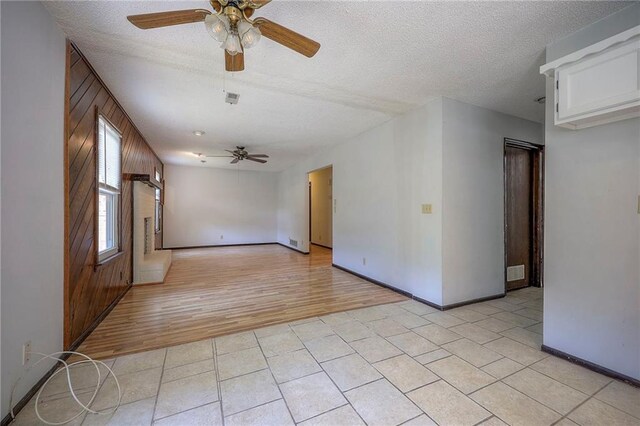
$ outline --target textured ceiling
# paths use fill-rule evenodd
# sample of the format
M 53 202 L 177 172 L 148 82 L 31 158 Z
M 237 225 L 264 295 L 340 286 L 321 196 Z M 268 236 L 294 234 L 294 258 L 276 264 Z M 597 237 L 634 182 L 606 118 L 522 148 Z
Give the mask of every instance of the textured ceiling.
M 254 14 L 266 17 L 319 41 L 323 45 L 316 56 L 310 60 L 265 38 L 245 55 L 246 70 L 240 73 L 223 73 L 224 54 L 201 23 L 144 31 L 128 23 L 126 15 L 170 10 L 209 7 L 207 1 L 146 2 L 45 2 L 48 9 L 66 33 L 76 43 L 114 93 L 157 153 L 165 163 L 200 165 L 199 159 L 189 153 L 221 154 L 223 149 L 243 144 L 251 152 L 267 153 L 273 158 L 265 165 L 241 162 L 239 168 L 280 171 L 323 146 L 338 143 L 425 103 L 431 97 L 440 95 L 536 121 L 542 121 L 544 107 L 532 101 L 544 93 L 544 80 L 537 70 L 544 60 L 544 46 L 627 5 L 621 2 L 382 2 L 292 1 L 275 0 Z M 240 93 L 239 105 L 226 105 L 223 90 Z M 228 167 L 227 159 L 209 159 L 205 166 Z M 204 137 L 193 136 L 193 130 L 205 130 Z

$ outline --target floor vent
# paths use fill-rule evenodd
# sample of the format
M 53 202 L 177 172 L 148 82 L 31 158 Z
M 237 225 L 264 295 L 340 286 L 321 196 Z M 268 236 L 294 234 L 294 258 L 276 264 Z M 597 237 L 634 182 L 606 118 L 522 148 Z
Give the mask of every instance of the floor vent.
M 525 265 L 516 265 L 518 266 L 513 266 L 507 267 L 507 282 L 516 281 L 525 279 Z
M 289 245 L 294 247 L 298 247 L 298 241 L 296 240 L 291 239 L 288 241 L 290 241 Z

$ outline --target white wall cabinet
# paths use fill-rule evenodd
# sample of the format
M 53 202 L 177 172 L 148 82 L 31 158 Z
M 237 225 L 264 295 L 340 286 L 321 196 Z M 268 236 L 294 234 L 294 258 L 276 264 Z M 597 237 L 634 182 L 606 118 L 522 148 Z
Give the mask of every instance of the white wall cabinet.
M 640 26 L 638 26 L 605 40 L 558 59 L 541 67 L 541 73 L 555 79 L 554 102 L 554 124 L 565 128 L 579 129 L 640 116 Z

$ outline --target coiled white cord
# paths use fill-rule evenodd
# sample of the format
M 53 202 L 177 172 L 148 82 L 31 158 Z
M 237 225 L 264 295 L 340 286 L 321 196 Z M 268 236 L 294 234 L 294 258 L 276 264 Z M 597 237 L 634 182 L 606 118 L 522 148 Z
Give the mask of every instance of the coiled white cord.
M 21 381 L 29 372 L 33 368 L 45 359 L 52 359 L 65 365 L 64 367 L 57 370 L 48 378 L 38 391 L 35 401 L 35 412 L 39 420 L 48 425 L 63 425 L 74 420 L 86 412 L 94 414 L 107 415 L 113 414 L 119 407 L 122 399 L 122 394 L 119 382 L 111 368 L 101 361 L 92 359 L 86 355 L 78 352 L 70 351 L 63 351 L 50 354 L 46 354 L 35 352 L 30 353 L 43 357 L 30 366 L 14 384 L 12 388 L 10 399 L 11 415 L 12 419 L 16 419 L 13 409 L 14 394 L 17 386 Z M 41 394 L 49 382 L 62 371 L 66 372 L 69 389 L 72 396 L 76 403 L 81 406 L 81 410 L 70 418 L 59 422 L 52 422 L 43 418 L 39 412 L 38 405 Z M 91 363 L 95 367 L 97 374 L 97 381 L 96 386 L 91 398 L 86 405 L 79 400 L 73 388 L 70 372 L 70 366 Z M 118 390 L 118 400 L 116 405 L 111 409 L 103 411 L 95 411 L 90 408 L 96 397 L 100 388 L 102 381 L 101 373 L 99 365 L 104 366 L 108 371 L 105 381 L 112 375 Z M 86 359 L 69 364 L 57 357 L 65 354 L 76 355 Z

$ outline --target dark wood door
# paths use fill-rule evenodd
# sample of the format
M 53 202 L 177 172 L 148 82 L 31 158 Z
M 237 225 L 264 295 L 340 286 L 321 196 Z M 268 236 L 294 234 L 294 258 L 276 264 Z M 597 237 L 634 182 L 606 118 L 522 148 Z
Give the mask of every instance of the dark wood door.
M 533 216 L 533 199 L 532 195 L 533 183 L 532 175 L 533 157 L 531 150 L 506 145 L 505 152 L 505 185 L 506 195 L 505 200 L 506 204 L 505 209 L 506 255 L 507 281 L 506 285 L 507 291 L 531 285 L 532 260 Z

